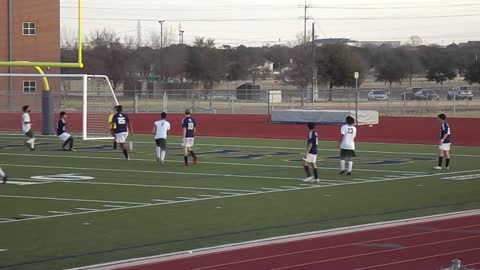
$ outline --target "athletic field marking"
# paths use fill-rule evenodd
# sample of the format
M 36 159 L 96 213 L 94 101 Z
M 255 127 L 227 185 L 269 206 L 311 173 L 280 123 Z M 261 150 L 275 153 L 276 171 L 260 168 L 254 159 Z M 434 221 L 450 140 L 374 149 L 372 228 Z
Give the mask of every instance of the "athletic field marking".
M 248 193 L 236 194 L 229 195 L 217 198 L 200 198 L 193 200 L 186 200 L 167 202 L 131 206 L 122 208 L 104 209 L 93 211 L 76 213 L 55 215 L 43 217 L 33 218 L 29 219 L 29 221 L 34 220 L 63 217 L 69 216 L 89 214 L 96 213 L 100 213 L 123 210 L 130 209 L 135 209 L 165 205 L 179 204 L 184 203 L 212 200 L 233 198 L 237 198 L 247 196 L 251 196 L 268 194 L 288 192 L 297 191 L 302 191 L 310 189 L 316 189 L 321 188 L 338 186 L 355 185 L 367 183 L 378 183 L 382 182 L 393 181 L 397 179 L 387 179 L 389 180 L 384 180 L 365 182 L 357 182 L 337 184 L 331 184 L 326 186 L 314 185 L 310 187 L 306 187 L 302 189 L 283 190 L 275 191 L 268 191 Z M 414 177 L 408 179 L 420 178 L 453 174 L 480 171 L 480 170 L 476 170 L 460 172 L 441 173 L 426 175 L 422 175 Z M 21 222 L 26 220 L 21 220 L 4 221 L 0 223 L 6 223 Z M 25 165 L 12 165 L 10 166 L 31 167 L 37 167 L 39 166 Z M 62 167 L 54 167 L 57 168 L 64 168 Z M 109 170 L 107 169 L 101 169 L 104 170 Z M 99 170 L 98 168 L 95 170 Z
M 480 214 L 480 210 L 469 210 L 467 211 L 455 212 L 428 216 L 381 222 L 324 230 L 288 235 L 235 243 L 197 249 L 191 251 L 198 256 L 202 256 L 212 254 L 223 254 L 227 252 L 237 251 L 241 249 L 255 248 L 305 240 L 315 238 L 333 237 L 350 233 L 359 233 L 367 231 L 372 231 L 378 229 L 393 228 L 405 225 L 412 225 L 421 223 L 441 221 L 474 216 Z M 191 256 L 189 252 L 185 251 L 179 251 L 179 252 L 129 259 L 75 268 L 68 270 L 112 270 L 150 265 L 168 261 L 173 261 Z M 380 242 L 390 239 L 374 239 L 373 242 Z M 446 231 L 460 229 L 464 227 L 450 228 Z
M 220 196 L 214 195 L 207 195 L 201 194 L 196 196 L 203 197 L 212 198 L 216 198 Z
M 20 181 L 9 181 L 5 184 L 9 184 L 23 186 L 33 185 L 44 184 L 48 184 L 48 182 L 36 182 Z
M 8 249 L 0 249 L 0 252 L 4 252 L 9 250 Z
M 98 200 L 82 199 L 68 198 L 48 197 L 41 197 L 29 196 L 9 195 L 0 195 L 0 197 L 7 198 L 11 198 L 32 199 L 46 200 L 63 201 L 67 201 L 84 202 L 105 203 L 117 203 L 121 204 L 140 205 L 147 205 L 148 203 L 133 202 L 119 201 L 114 201 Z
M 85 211 L 99 211 L 99 209 L 87 208 L 76 208 L 74 209 Z
M 478 179 L 480 178 L 480 174 L 474 174 L 472 175 L 462 175 L 449 177 L 441 178 L 443 180 L 455 180 L 459 181 L 468 180 Z
M 280 186 L 280 188 L 287 189 L 298 189 L 302 187 L 296 186 L 298 187 L 292 186 Z
M 172 200 L 168 200 L 156 199 L 152 199 L 152 201 L 159 202 L 172 202 Z
M 114 205 L 103 205 L 104 207 L 111 208 L 123 208 L 126 206 Z
M 354 270 L 359 270 L 374 269 L 386 266 L 387 266 L 406 263 L 416 261 L 428 259 L 438 257 L 456 254 L 460 254 L 464 255 L 464 253 L 473 251 L 480 250 L 480 248 L 473 248 L 471 249 L 459 250 L 452 252 L 437 254 L 428 256 L 420 257 L 412 259 L 404 260 L 388 263 L 372 266 L 365 267 L 353 269 Z
M 246 192 L 256 192 L 253 190 L 231 189 L 215 188 L 201 187 L 179 186 L 174 186 L 152 185 L 142 184 L 124 183 L 102 182 L 88 182 L 90 181 L 75 182 L 59 180 L 53 181 L 48 181 L 48 183 L 57 183 L 80 184 L 85 184 L 100 185 L 123 186 L 139 187 L 158 188 L 181 189 L 201 190 L 216 191 L 225 191 Z M 23 181 L 23 180 L 27 181 L 31 181 L 30 179 L 14 178 L 16 180 Z M 36 181 L 42 182 L 45 180 L 33 180 Z
M 0 221 L 10 221 L 15 219 L 7 218 L 0 218 Z
M 124 158 L 103 157 L 97 156 L 86 156 L 80 155 L 74 156 L 58 155 L 52 156 L 54 155 L 27 154 L 7 153 L 0 153 L 0 155 L 11 156 L 18 156 L 37 157 L 60 158 L 85 159 L 113 160 L 124 160 Z M 255 167 L 270 167 L 279 168 L 279 165 L 264 164 L 252 163 L 247 163 L 225 162 L 214 162 L 202 161 L 202 163 L 207 164 L 225 165 Z M 405 171 L 389 170 L 367 169 L 361 169 L 359 168 L 355 171 L 377 172 L 398 173 L 427 174 L 427 172 L 419 172 Z M 131 161 L 140 161 L 156 163 L 155 159 L 131 159 Z M 319 169 L 334 170 L 338 170 L 338 167 L 318 167 Z M 287 165 L 282 165 L 281 168 L 294 168 L 298 169 L 299 166 Z M 183 161 L 172 160 L 168 160 L 168 162 L 179 163 L 183 163 Z
M 40 215 L 28 214 L 20 214 L 20 216 L 35 218 L 38 218 L 45 217 L 44 215 Z
M 198 198 L 186 197 L 175 197 L 178 199 L 182 200 L 186 200 L 191 201 L 198 200 Z
M 459 241 L 477 238 L 479 239 L 480 235 L 475 235 L 477 236 L 472 236 L 452 239 L 434 242 L 427 243 L 394 249 L 372 252 L 363 253 L 352 255 L 321 260 L 298 264 L 270 269 L 275 270 L 290 269 L 295 268 L 322 263 L 335 261 L 348 259 L 361 257 L 366 256 L 381 254 L 392 252 L 396 252 L 404 250 L 409 249 L 428 246 L 441 244 Z M 213 267 L 204 267 L 200 268 L 195 268 L 191 270 L 194 270 L 211 268 Z M 448 255 L 458 253 L 457 251 L 452 253 L 447 253 L 443 255 Z M 480 250 L 480 248 L 476 248 L 467 250 L 466 251 L 476 250 Z M 369 269 L 367 268 L 360 268 L 356 270 L 365 269 Z M 286 254 L 289 255 L 291 254 Z
M 60 211 L 47 211 L 48 213 L 59 214 L 68 214 L 72 212 Z
M 472 263 L 465 265 L 468 267 L 477 266 L 475 265 L 480 265 L 480 261 L 478 262 Z

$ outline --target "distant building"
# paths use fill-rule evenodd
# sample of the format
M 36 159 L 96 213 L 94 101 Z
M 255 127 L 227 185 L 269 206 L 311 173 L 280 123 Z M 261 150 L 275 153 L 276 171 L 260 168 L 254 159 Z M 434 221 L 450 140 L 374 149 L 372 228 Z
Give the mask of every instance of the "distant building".
M 361 41 L 360 43 L 362 47 L 371 46 L 379 47 L 382 46 L 386 46 L 394 48 L 400 47 L 401 45 L 401 41 Z
M 60 62 L 60 0 L 0 0 L 0 61 L 20 61 L 53 62 Z M 25 104 L 29 104 L 33 106 L 34 110 L 38 110 L 41 103 L 41 92 L 43 88 L 42 80 L 37 77 L 33 78 L 21 77 L 12 78 L 0 77 L 0 109 L 15 109 L 17 112 L 21 106 Z M 37 73 L 33 68 L 16 68 L 0 67 L 0 73 L 23 73 Z M 51 78 L 50 83 L 51 89 L 56 91 L 54 95 L 58 96 L 59 90 L 59 82 Z M 59 70 L 54 68 L 48 70 L 44 68 L 45 73 L 59 73 Z
M 458 46 L 463 47 L 480 47 L 480 41 L 466 41 L 468 42 L 460 43 L 459 44 Z
M 361 45 L 361 43 L 357 41 L 346 38 L 327 38 L 323 39 L 318 39 L 314 40 L 314 42 L 315 46 L 320 47 L 325 45 L 334 44 L 344 44 L 350 46 L 356 47 L 360 47 Z

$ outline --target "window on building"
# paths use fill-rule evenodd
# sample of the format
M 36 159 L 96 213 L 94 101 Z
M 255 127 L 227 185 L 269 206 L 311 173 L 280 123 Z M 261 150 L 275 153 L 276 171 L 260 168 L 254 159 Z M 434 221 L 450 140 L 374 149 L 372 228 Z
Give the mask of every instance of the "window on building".
M 23 31 L 23 35 L 36 35 L 36 27 L 35 23 L 31 22 L 24 22 L 23 25 L 22 29 Z
M 36 81 L 23 81 L 23 93 L 26 94 L 35 94 L 36 90 Z

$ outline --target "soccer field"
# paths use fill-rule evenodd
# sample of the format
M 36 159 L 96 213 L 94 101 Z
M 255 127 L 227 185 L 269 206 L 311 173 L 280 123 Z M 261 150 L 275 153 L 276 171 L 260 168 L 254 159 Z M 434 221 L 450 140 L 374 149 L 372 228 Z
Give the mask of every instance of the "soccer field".
M 197 138 L 195 147 L 200 161 L 197 166 L 184 167 L 179 137 L 170 137 L 166 165 L 155 162 L 154 145 L 149 136 L 133 136 L 134 148 L 129 161 L 124 160 L 120 151 L 112 151 L 110 141 L 81 142 L 77 139 L 77 152 L 60 152 L 60 141 L 53 137 L 38 137 L 36 151 L 29 152 L 23 145 L 23 137 L 4 134 L 0 136 L 0 165 L 10 176 L 9 184 L 0 186 L 0 269 L 62 269 L 118 260 L 181 251 L 283 235 L 361 224 L 480 208 L 480 147 L 454 147 L 450 171 L 435 171 L 431 169 L 436 163 L 436 146 L 359 143 L 353 176 L 338 176 L 338 150 L 335 142 L 321 142 L 318 161 L 321 183 L 303 183 L 304 174 L 301 164 L 305 149 L 305 141 L 217 138 Z

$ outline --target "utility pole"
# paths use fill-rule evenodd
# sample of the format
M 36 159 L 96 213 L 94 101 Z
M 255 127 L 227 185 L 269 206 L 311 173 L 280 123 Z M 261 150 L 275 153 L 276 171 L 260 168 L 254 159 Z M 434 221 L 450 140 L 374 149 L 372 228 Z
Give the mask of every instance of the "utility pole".
M 311 97 L 312 105 L 312 110 L 314 107 L 314 103 L 317 101 L 318 97 L 318 67 L 316 66 L 316 62 L 315 57 L 316 59 L 315 50 L 315 23 L 312 23 L 312 40 L 311 47 L 312 53 L 311 51 L 312 71 L 312 99 Z
M 158 22 L 160 25 L 161 30 L 160 41 L 160 47 L 162 50 L 163 46 L 163 39 L 164 41 L 163 32 L 163 22 L 164 24 L 165 20 L 159 20 Z
M 184 30 L 180 30 L 179 32 L 180 40 L 180 44 L 183 45 L 184 43 L 184 33 L 185 31 Z
M 141 47 L 142 39 L 142 34 L 141 23 L 140 18 L 137 23 L 137 48 Z
M 304 16 L 299 18 L 304 20 L 304 41 L 303 39 L 304 46 L 307 42 L 307 21 L 311 19 L 312 19 L 312 17 L 308 17 L 307 14 L 308 9 L 313 7 L 311 5 L 307 4 L 306 0 L 304 4 L 305 5 L 300 5 L 299 8 L 303 8 L 304 10 Z

